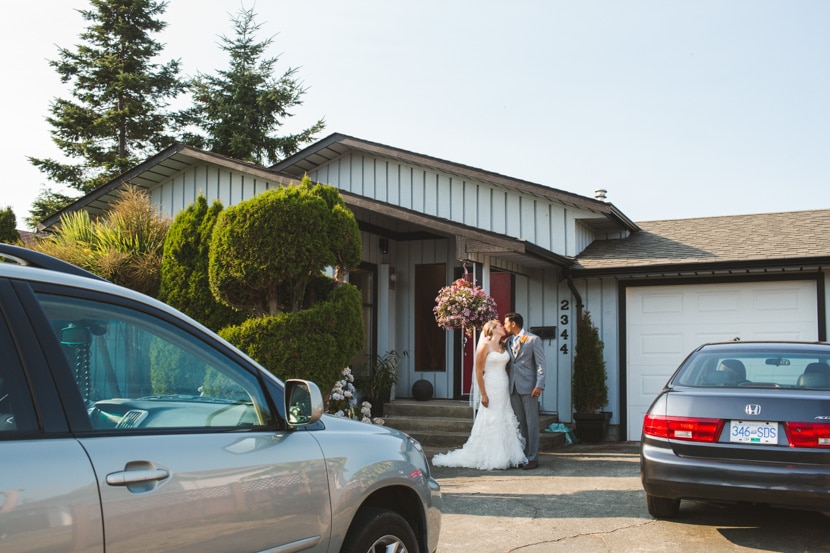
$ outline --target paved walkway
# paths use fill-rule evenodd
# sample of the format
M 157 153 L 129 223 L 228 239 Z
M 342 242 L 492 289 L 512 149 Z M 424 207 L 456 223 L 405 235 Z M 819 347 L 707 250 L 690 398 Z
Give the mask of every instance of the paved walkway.
M 540 455 L 540 467 L 535 470 L 478 471 L 469 469 L 435 467 L 432 472 L 441 485 L 444 499 L 444 513 L 438 553 L 495 553 L 510 552 L 533 553 L 663 552 L 706 553 L 756 551 L 790 553 L 830 553 L 830 534 L 827 530 L 829 519 L 821 514 L 786 510 L 730 507 L 690 501 L 682 502 L 680 518 L 670 521 L 656 521 L 647 512 L 639 475 L 638 442 L 615 442 L 598 445 L 570 445 Z M 426 452 L 430 457 L 439 450 L 431 449 Z

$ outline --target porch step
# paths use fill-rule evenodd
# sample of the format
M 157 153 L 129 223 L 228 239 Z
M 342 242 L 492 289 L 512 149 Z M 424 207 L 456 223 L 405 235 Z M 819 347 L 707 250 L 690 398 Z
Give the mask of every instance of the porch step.
M 473 409 L 466 400 L 433 399 L 426 401 L 418 401 L 410 399 L 397 399 L 384 405 L 384 417 L 385 425 L 402 431 L 416 439 L 426 448 L 445 448 L 450 449 L 463 446 L 469 436 L 473 423 Z M 547 432 L 543 430 L 553 423 L 558 422 L 558 416 L 542 414 L 540 418 L 540 451 L 550 451 L 565 444 L 565 437 L 563 433 Z

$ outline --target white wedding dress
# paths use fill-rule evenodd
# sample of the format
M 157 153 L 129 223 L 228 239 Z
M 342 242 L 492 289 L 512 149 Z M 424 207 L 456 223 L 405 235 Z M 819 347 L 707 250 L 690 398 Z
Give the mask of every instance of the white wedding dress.
M 485 359 L 484 382 L 489 401 L 489 407 L 479 406 L 477 414 L 469 437 L 463 447 L 443 454 L 435 454 L 431 462 L 436 466 L 473 468 L 483 470 L 504 469 L 528 462 L 523 451 L 524 443 L 519 431 L 518 422 L 510 403 L 506 366 L 510 355 L 506 352 L 490 352 Z

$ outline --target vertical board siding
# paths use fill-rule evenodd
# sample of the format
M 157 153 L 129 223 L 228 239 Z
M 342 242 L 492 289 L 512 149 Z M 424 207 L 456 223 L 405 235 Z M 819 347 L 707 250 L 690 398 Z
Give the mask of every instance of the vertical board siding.
M 400 191 L 399 206 L 406 208 L 411 209 L 413 204 L 413 172 L 412 168 L 401 166 L 399 166 L 400 180 Z
M 575 233 L 574 253 L 571 255 L 577 255 L 580 253 L 595 239 L 594 234 L 588 227 L 576 220 L 573 226 Z
M 502 208 L 505 221 L 503 229 L 496 231 L 518 238 L 528 239 L 524 232 L 524 228 L 525 222 L 522 216 L 522 197 L 512 193 L 505 194 L 505 203 Z
M 395 164 L 387 164 L 387 184 L 386 201 L 391 204 L 400 205 L 400 175 L 401 169 L 399 165 Z
M 462 188 L 462 211 L 464 216 L 464 220 L 471 226 L 475 227 L 479 227 L 479 219 L 478 202 L 479 188 L 473 183 L 464 181 Z
M 152 203 L 157 206 L 161 214 L 172 218 L 195 202 L 199 195 L 204 196 L 209 205 L 218 200 L 225 207 L 229 207 L 263 192 L 281 186 L 276 182 L 272 182 L 234 171 L 222 170 L 210 165 L 196 165 L 166 181 L 150 191 L 149 196 Z
M 378 201 L 388 202 L 388 163 L 381 159 L 375 160 L 374 169 L 374 176 L 375 190 L 373 195 Z
M 439 176 L 437 173 L 429 171 L 423 171 L 423 202 L 420 208 L 421 211 L 430 215 L 438 216 L 439 191 Z
M 575 208 L 567 208 L 561 204 L 485 182 L 473 181 L 394 160 L 366 154 L 349 152 L 317 168 L 313 178 L 317 181 L 363 196 L 484 230 L 523 239 L 560 255 L 575 256 L 597 237 L 587 227 L 578 223 L 578 218 L 597 217 L 595 213 Z
M 438 175 L 436 190 L 437 206 L 436 215 L 449 220 L 460 221 L 464 221 L 463 204 L 463 180 L 458 178 L 453 178 L 446 175 Z
M 617 302 L 618 288 L 617 281 L 613 279 L 594 279 L 577 284 L 582 296 L 585 310 L 590 312 L 592 321 L 599 331 L 599 335 L 604 345 L 603 355 L 606 363 L 607 381 L 609 393 L 609 403 L 605 409 L 612 412 L 611 424 L 619 424 L 620 411 L 619 394 L 620 386 L 619 377 L 620 365 L 617 353 L 619 349 L 619 307 Z

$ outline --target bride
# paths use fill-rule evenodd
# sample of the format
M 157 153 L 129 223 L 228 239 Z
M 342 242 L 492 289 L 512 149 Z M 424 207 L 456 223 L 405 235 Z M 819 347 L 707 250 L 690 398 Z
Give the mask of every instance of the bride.
M 520 434 L 518 422 L 510 403 L 508 384 L 507 364 L 509 360 L 509 354 L 505 349 L 503 341 L 506 332 L 500 321 L 492 320 L 485 324 L 477 347 L 475 360 L 477 390 L 480 394 L 480 404 L 470 435 L 463 447 L 443 454 L 436 454 L 432 460 L 433 466 L 464 467 L 486 470 L 504 469 L 526 463 L 527 460 L 523 452 L 524 444 Z

